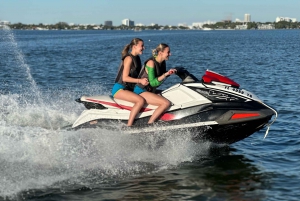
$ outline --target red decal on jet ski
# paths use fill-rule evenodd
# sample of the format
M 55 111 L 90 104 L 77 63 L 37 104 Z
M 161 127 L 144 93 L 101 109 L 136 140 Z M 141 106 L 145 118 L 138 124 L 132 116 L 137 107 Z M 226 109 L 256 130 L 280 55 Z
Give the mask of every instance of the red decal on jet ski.
M 239 88 L 240 85 L 229 78 L 220 74 L 216 73 L 212 71 L 207 70 L 203 76 L 202 78 L 205 83 L 212 83 L 210 82 L 215 81 L 225 83 L 235 87 Z
M 110 102 L 102 101 L 91 99 L 85 99 L 92 102 L 101 104 L 106 105 L 107 105 L 121 109 L 129 110 L 129 112 L 132 108 L 133 107 L 122 105 L 121 105 L 114 103 Z M 139 111 L 142 112 L 146 112 L 151 110 L 153 109 L 143 108 Z
M 165 115 L 164 113 L 160 119 L 164 121 L 168 121 L 173 120 L 175 119 L 175 115 L 169 113 L 165 113 Z
M 234 114 L 231 118 L 232 119 L 238 119 L 247 118 L 259 116 L 261 115 L 258 113 L 238 113 Z

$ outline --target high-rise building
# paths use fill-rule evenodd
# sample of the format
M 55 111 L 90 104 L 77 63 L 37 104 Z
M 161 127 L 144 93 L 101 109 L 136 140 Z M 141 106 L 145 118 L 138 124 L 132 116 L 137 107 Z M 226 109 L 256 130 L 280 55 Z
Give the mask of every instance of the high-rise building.
M 104 24 L 106 26 L 113 26 L 113 25 L 112 21 L 105 21 Z
M 122 20 L 122 25 L 130 26 L 134 26 L 134 21 L 132 21 L 129 19 L 126 19 Z
M 251 15 L 249 14 L 245 14 L 244 17 L 244 22 L 251 22 Z

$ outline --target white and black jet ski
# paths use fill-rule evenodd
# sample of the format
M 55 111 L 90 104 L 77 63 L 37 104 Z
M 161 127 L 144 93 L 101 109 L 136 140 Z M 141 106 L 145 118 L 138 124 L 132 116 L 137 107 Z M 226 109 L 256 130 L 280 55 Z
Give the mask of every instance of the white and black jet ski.
M 224 76 L 209 70 L 206 71 L 201 80 L 199 80 L 185 69 L 178 66 L 176 74 L 181 78 L 182 82 L 160 92 L 160 94 L 171 102 L 171 106 L 160 118 L 153 126 L 146 124 L 156 107 L 152 105 L 145 105 L 137 116 L 132 127 L 126 129 L 126 132 L 133 133 L 155 133 L 159 126 L 159 130 L 178 131 L 183 130 L 184 131 L 188 130 L 194 133 L 200 139 L 211 141 L 217 143 L 223 143 L 230 144 L 241 140 L 247 137 L 265 127 L 268 127 L 265 137 L 266 137 L 269 127 L 273 123 L 277 117 L 277 111 L 261 101 L 255 94 L 240 88 L 239 84 Z M 129 102 L 113 98 L 112 96 L 83 96 L 75 101 L 85 104 L 86 108 L 72 126 L 75 129 L 91 127 L 101 127 L 109 129 L 117 129 L 116 126 L 109 126 L 120 124 L 121 121 L 126 125 L 133 104 Z M 273 122 L 269 122 L 274 114 Z

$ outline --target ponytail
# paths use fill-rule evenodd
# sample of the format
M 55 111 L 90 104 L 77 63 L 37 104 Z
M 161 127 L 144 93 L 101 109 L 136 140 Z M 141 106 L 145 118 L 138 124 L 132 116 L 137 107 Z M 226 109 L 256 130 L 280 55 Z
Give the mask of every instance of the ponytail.
M 121 54 L 122 56 L 123 59 L 128 53 L 130 48 L 130 44 L 127 44 L 123 49 Z
M 157 49 L 153 49 L 152 52 L 152 54 L 154 58 L 157 57 L 158 53 Z

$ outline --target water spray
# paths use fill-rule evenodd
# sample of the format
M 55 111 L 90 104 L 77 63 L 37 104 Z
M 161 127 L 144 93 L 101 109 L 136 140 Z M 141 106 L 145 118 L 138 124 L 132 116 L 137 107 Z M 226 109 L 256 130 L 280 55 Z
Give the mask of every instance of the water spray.
M 4 39 L 6 39 L 10 44 L 14 55 L 16 59 L 16 61 L 21 68 L 25 70 L 27 77 L 31 87 L 30 88 L 33 94 L 34 94 L 38 104 L 43 105 L 44 105 L 44 103 L 41 97 L 42 97 L 40 90 L 37 85 L 34 79 L 31 74 L 30 67 L 26 62 L 23 54 L 21 50 L 19 49 L 13 33 L 9 27 L 5 25 L 3 27 L 4 35 Z M 44 116 L 52 131 L 53 129 L 52 124 L 51 124 L 49 115 L 48 114 L 46 110 L 44 110 Z

